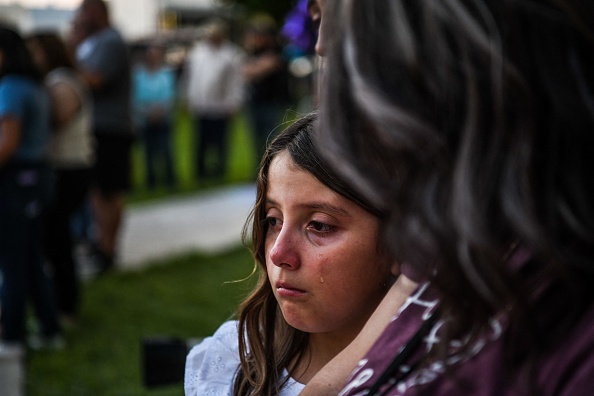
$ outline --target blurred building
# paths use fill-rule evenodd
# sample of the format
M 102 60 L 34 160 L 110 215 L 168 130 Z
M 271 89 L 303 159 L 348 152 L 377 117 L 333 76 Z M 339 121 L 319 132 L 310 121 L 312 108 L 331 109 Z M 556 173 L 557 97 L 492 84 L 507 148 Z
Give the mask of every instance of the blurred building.
M 133 41 L 165 33 L 172 35 L 174 31 L 181 35 L 191 33 L 194 28 L 200 25 L 207 19 L 215 15 L 231 20 L 235 19 L 239 9 L 235 6 L 230 6 L 219 0 L 108 0 L 112 21 L 128 41 Z M 39 29 L 51 28 L 66 33 L 75 10 L 49 7 L 43 8 L 29 8 L 14 4 L 0 5 L 0 22 L 7 23 L 24 33 Z
M 27 33 L 33 30 L 42 29 L 49 29 L 56 30 L 62 33 L 66 32 L 73 15 L 73 10 L 55 8 L 51 7 L 45 8 L 28 8 L 15 4 L 9 4 L 7 5 L 0 5 L 0 23 L 7 24 L 23 33 Z

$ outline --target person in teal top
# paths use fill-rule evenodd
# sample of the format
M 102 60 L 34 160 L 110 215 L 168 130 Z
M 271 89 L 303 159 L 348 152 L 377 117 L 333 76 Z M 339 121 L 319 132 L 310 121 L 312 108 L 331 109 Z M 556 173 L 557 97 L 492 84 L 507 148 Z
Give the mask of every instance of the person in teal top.
M 4 163 L 11 159 L 32 162 L 45 161 L 45 151 L 49 136 L 49 102 L 45 92 L 40 92 L 40 85 L 34 80 L 27 76 L 12 73 L 3 76 L 0 86 L 0 117 L 6 118 L 13 117 L 19 120 L 27 120 L 22 126 L 20 133 L 20 141 L 12 154 L 4 149 L 0 152 L 0 163 Z M 4 130 L 0 132 L 3 135 L 11 133 Z
M 133 75 L 133 105 L 135 122 L 144 144 L 147 178 L 146 182 L 148 188 L 156 188 L 159 171 L 162 171 L 165 183 L 170 188 L 175 187 L 175 176 L 171 146 L 173 113 L 176 94 L 176 81 L 174 71 L 164 63 L 164 47 L 154 42 L 146 50 L 144 62 L 135 68 Z
M 0 219 L 0 271 L 3 280 L 0 290 L 0 303 L 2 310 L 0 316 L 1 342 L 21 344 L 26 340 L 26 301 L 32 299 L 39 323 L 40 334 L 30 337 L 31 347 L 57 346 L 62 343 L 60 326 L 56 309 L 55 298 L 49 278 L 43 269 L 42 240 L 42 215 L 51 195 L 51 172 L 46 160 L 46 148 L 49 136 L 50 109 L 49 99 L 22 38 L 13 30 L 0 27 Z
M 23 124 L 23 129 L 21 133 L 21 141 L 12 157 L 15 160 L 34 162 L 45 160 L 45 148 L 48 140 L 49 132 L 47 119 L 48 109 L 48 105 L 47 96 L 39 92 L 40 88 L 35 82 L 28 78 L 16 75 L 8 75 L 3 78 L 0 87 L 0 116 L 12 116 L 22 120 L 26 118 L 28 122 Z M 2 159 L 9 158 L 3 156 Z

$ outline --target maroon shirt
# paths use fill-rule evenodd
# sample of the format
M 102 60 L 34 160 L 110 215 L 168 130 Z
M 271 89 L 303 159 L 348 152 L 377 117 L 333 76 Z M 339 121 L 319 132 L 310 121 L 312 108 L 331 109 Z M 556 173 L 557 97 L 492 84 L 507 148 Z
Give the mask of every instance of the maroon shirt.
M 525 382 L 510 382 L 509 373 L 505 366 L 503 338 L 507 329 L 505 315 L 491 320 L 491 328 L 465 353 L 451 352 L 446 361 L 438 361 L 412 370 L 407 374 L 401 373 L 433 347 L 438 340 L 440 327 L 444 323 L 439 319 L 432 325 L 411 357 L 391 378 L 401 376 L 387 393 L 379 393 L 389 395 L 477 395 L 482 396 L 519 395 L 528 394 Z M 564 340 L 537 362 L 536 377 L 537 395 L 594 396 L 594 305 L 592 303 Z M 346 386 L 339 395 L 344 396 L 367 395 L 370 389 L 393 359 L 416 333 L 438 306 L 437 294 L 429 283 L 423 283 L 401 308 L 399 312 L 354 371 Z M 527 260 L 526 255 L 520 252 L 513 259 Z M 384 391 L 388 386 L 384 384 L 379 390 Z M 451 371 L 445 373 L 446 364 Z

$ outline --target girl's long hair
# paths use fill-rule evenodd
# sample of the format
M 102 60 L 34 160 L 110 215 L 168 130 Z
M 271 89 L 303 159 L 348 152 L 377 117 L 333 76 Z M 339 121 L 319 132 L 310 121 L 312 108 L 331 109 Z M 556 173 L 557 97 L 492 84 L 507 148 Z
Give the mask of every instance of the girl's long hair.
M 508 311 L 513 338 L 506 341 L 511 362 L 523 362 L 549 350 L 591 303 L 594 272 L 594 47 L 593 2 L 567 0 L 400 0 L 386 1 L 346 0 L 326 3 L 326 57 L 322 76 L 320 144 L 330 162 L 376 205 L 390 213 L 385 235 L 397 259 L 423 269 L 431 262 L 437 274 L 433 280 L 442 295 L 442 313 L 447 319 L 439 347 L 445 349 L 460 333 L 478 335 L 497 312 Z M 528 251 L 533 259 L 519 272 L 503 263 L 516 245 Z M 534 306 L 533 291 L 548 285 L 547 293 Z M 566 304 L 550 304 L 561 297 Z
M 266 221 L 266 209 L 265 205 L 268 182 L 268 173 L 271 162 L 281 152 L 288 151 L 297 166 L 310 173 L 322 183 L 334 191 L 357 204 L 372 214 L 381 217 L 383 213 L 350 187 L 327 166 L 314 142 L 315 124 L 318 115 L 311 113 L 299 119 L 283 131 L 271 142 L 262 159 L 257 179 L 257 193 L 254 208 L 243 230 L 244 244 L 251 249 L 258 268 L 259 278 L 255 289 L 243 302 L 238 309 L 239 331 L 239 347 L 241 363 L 235 380 L 233 394 L 237 396 L 253 395 L 266 396 L 278 395 L 279 391 L 289 378 L 283 375 L 284 368 L 291 374 L 305 355 L 308 348 L 309 334 L 289 326 L 284 319 L 274 295 L 266 271 L 265 242 L 268 225 Z

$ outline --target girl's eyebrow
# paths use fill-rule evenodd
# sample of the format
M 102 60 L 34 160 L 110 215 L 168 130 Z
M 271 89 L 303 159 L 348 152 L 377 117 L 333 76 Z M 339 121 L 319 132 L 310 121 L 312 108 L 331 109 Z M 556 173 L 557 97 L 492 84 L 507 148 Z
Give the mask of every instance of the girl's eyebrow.
M 307 203 L 300 205 L 309 209 L 313 209 L 334 214 L 340 216 L 345 216 L 350 218 L 351 214 L 343 208 L 324 202 L 310 202 L 312 203 Z
M 318 210 L 339 216 L 348 217 L 352 216 L 350 212 L 341 207 L 325 202 L 318 202 L 314 201 L 310 202 L 306 202 L 298 206 L 312 210 Z M 274 206 L 278 206 L 278 204 L 275 200 L 271 199 L 266 199 L 266 205 Z

